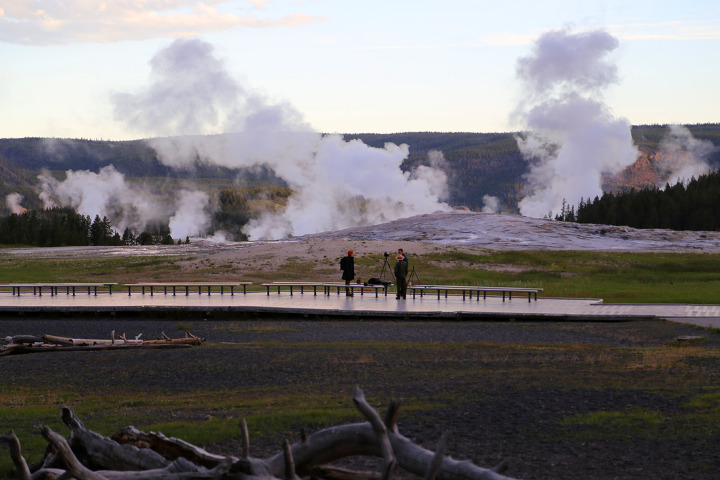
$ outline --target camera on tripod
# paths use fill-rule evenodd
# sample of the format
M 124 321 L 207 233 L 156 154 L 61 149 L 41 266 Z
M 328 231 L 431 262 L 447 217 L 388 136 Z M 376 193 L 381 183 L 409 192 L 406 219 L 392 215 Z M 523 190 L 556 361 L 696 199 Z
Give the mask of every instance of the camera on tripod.
M 386 258 L 390 256 L 389 253 L 385 252 L 384 253 L 384 257 L 386 257 Z

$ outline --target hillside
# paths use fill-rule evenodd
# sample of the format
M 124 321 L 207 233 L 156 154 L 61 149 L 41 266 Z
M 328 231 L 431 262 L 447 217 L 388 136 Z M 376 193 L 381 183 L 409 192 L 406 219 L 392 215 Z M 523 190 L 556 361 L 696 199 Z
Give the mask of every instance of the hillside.
M 102 167 L 110 165 L 130 179 L 152 179 L 156 183 L 162 183 L 171 192 L 188 179 L 195 179 L 204 190 L 215 191 L 233 184 L 238 177 L 243 179 L 242 186 L 252 187 L 270 184 L 285 186 L 269 169 L 248 169 L 241 172 L 211 165 L 199 159 L 192 169 L 177 170 L 163 165 L 152 148 L 144 140 L 124 141 L 111 141 L 76 139 L 23 138 L 19 139 L 0 139 L 0 195 L 4 196 L 12 192 L 19 192 L 25 197 L 24 206 L 37 207 L 42 205 L 38 197 L 36 176 L 43 169 L 57 172 L 85 170 L 96 172 Z M 428 162 L 428 153 L 434 150 L 443 152 L 449 181 L 449 204 L 477 210 L 482 208 L 484 195 L 496 196 L 511 209 L 515 209 L 524 187 L 523 176 L 529 167 L 519 150 L 513 133 L 467 133 L 407 132 L 388 134 L 344 134 L 346 140 L 358 139 L 370 146 L 381 148 L 388 142 L 409 145 L 409 155 L 401 167 L 406 170 Z M 618 192 L 654 186 L 660 181 L 663 173 L 657 162 L 662 139 L 668 129 L 664 125 L 633 126 L 632 132 L 633 138 L 641 153 L 637 162 L 618 175 L 604 177 L 604 190 Z M 708 140 L 720 147 L 720 123 L 687 126 L 697 140 Z M 720 152 L 716 152 L 708 159 L 713 168 L 720 166 Z M 9 211 L 4 203 L 0 207 L 0 213 L 5 214 Z

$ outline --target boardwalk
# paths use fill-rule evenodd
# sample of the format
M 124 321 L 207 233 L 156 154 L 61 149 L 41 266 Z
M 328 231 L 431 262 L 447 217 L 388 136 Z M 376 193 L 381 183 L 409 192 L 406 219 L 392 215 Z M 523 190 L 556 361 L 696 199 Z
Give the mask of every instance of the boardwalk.
M 7 292 L 0 292 L 0 314 L 39 314 L 55 312 L 92 313 L 139 313 L 179 311 L 232 314 L 245 314 L 252 313 L 297 316 L 345 317 L 355 319 L 372 318 L 431 319 L 521 319 L 613 321 L 638 318 L 660 318 L 712 327 L 720 328 L 720 305 L 613 304 L 605 304 L 599 299 L 540 298 L 532 303 L 521 297 L 503 301 L 501 297 L 492 297 L 463 300 L 459 294 L 439 298 L 434 295 L 398 300 L 392 295 L 356 294 L 352 297 L 334 293 L 314 295 L 311 289 L 303 294 L 253 292 L 231 295 L 225 293 L 178 295 L 156 293 L 152 295 L 135 293 L 131 296 L 118 292 L 109 293 L 71 295 L 61 294 L 55 296 L 26 294 L 18 296 Z

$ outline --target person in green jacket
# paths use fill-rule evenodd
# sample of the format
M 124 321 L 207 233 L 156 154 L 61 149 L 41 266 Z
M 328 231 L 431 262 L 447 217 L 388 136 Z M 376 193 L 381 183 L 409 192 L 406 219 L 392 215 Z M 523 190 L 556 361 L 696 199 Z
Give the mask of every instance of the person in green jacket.
M 396 263 L 394 267 L 394 275 L 396 279 L 397 289 L 396 299 L 406 299 L 407 285 L 408 265 L 403 254 L 398 254 L 396 258 Z

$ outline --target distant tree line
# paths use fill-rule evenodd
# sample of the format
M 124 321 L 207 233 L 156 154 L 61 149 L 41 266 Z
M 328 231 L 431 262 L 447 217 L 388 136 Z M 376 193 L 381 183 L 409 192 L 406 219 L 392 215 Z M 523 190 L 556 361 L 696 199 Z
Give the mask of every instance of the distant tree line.
M 31 209 L 21 214 L 12 214 L 0 217 L 0 244 L 9 245 L 27 245 L 49 247 L 59 246 L 175 244 L 170 232 L 168 224 L 163 222 L 146 226 L 144 231 L 136 232 L 127 227 L 121 234 L 116 231 L 108 218 L 83 216 L 70 207 L 58 207 L 49 209 Z M 242 230 L 252 216 L 251 202 L 264 202 L 269 209 L 283 208 L 293 191 L 286 187 L 268 186 L 261 188 L 235 189 L 224 189 L 219 191 L 217 197 L 209 233 L 223 231 L 235 240 L 248 240 Z M 189 243 L 189 238 L 185 236 L 184 243 Z M 178 244 L 183 243 L 183 239 L 177 239 Z
M 126 229 L 122 236 L 112 228 L 110 220 L 106 217 L 100 218 L 98 214 L 93 220 L 90 216 L 84 216 L 69 207 L 41 210 L 29 210 L 21 214 L 13 214 L 0 218 L 0 244 L 9 245 L 28 245 L 45 247 L 66 246 L 111 245 L 142 244 L 170 244 L 174 243 L 169 233 L 156 228 L 149 232 L 145 231 L 136 236 L 131 230 Z
M 677 230 L 701 230 L 714 231 L 720 229 L 720 172 L 716 171 L 693 179 L 686 183 L 680 181 L 674 185 L 667 184 L 663 190 L 659 188 L 635 190 L 623 193 L 604 193 L 601 197 L 585 200 L 581 199 L 577 208 L 564 204 L 560 213 L 554 217 L 558 220 L 613 225 L 624 225 L 636 228 L 657 228 Z

